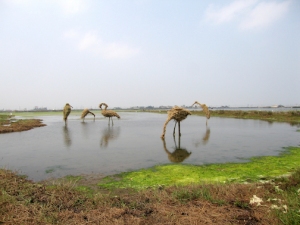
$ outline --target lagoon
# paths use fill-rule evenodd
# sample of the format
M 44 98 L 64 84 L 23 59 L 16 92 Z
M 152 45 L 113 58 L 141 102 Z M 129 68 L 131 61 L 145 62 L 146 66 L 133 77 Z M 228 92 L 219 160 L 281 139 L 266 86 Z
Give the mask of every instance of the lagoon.
M 173 134 L 174 121 L 168 124 L 164 142 L 160 137 L 167 115 L 163 114 L 143 112 L 120 112 L 121 120 L 114 119 L 114 125 L 109 125 L 108 120 L 98 113 L 95 120 L 90 115 L 82 122 L 79 113 L 72 112 L 68 119 L 68 125 L 65 126 L 61 116 L 40 116 L 34 118 L 41 119 L 47 126 L 23 132 L 0 134 L 0 166 L 7 169 L 15 170 L 33 180 L 38 181 L 53 177 L 57 178 L 69 175 L 96 174 L 108 175 L 150 167 L 157 165 L 179 163 L 185 164 L 202 165 L 214 163 L 239 162 L 247 162 L 250 157 L 273 155 L 279 155 L 285 146 L 296 146 L 300 144 L 298 128 L 287 123 L 269 122 L 258 120 L 249 120 L 212 117 L 208 122 L 208 126 L 205 125 L 206 117 L 191 115 L 181 123 L 181 139 L 176 135 L 174 141 Z

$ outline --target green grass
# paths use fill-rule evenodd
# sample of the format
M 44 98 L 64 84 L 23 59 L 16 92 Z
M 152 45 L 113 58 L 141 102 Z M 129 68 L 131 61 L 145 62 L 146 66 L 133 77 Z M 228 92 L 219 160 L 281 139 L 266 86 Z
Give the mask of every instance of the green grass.
M 8 119 L 12 117 L 13 116 L 11 116 L 7 114 L 1 114 L 0 112 L 0 123 L 1 125 L 3 121 L 4 122 L 8 120 Z
M 224 183 L 237 182 L 251 182 L 260 180 L 264 180 L 290 173 L 298 168 L 300 164 L 300 147 L 289 147 L 279 156 L 254 157 L 247 163 L 236 163 L 214 164 L 201 166 L 177 164 L 155 166 L 151 168 L 132 172 L 127 172 L 104 178 L 98 185 L 105 188 L 128 188 L 141 189 L 151 187 L 155 187 L 177 185 L 184 185 L 204 183 L 216 183 L 220 182 Z

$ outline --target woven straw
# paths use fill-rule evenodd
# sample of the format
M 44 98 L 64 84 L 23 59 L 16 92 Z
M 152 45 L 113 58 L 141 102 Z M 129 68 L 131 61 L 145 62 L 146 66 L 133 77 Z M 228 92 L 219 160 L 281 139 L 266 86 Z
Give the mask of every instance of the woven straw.
M 90 109 L 85 108 L 87 109 L 84 109 L 81 115 L 81 120 L 82 118 L 84 122 L 84 118 L 89 114 L 92 114 L 94 117 L 95 119 L 95 114 L 90 111 L 88 110 Z
M 65 107 L 64 105 L 63 114 L 63 118 L 66 124 L 67 120 L 67 119 L 71 111 L 72 106 L 68 103 L 66 103 Z
M 111 110 L 107 110 L 108 106 L 106 103 L 101 103 L 99 106 L 99 107 L 101 110 L 101 112 L 104 117 L 108 117 L 109 119 L 109 123 L 111 118 L 112 122 L 113 123 L 112 117 L 117 117 L 119 119 L 120 117 L 115 111 Z M 105 106 L 104 110 L 103 108 L 102 110 L 102 106 Z
M 205 105 L 207 104 L 202 104 L 197 101 L 195 101 L 195 102 L 192 106 L 196 104 L 199 104 L 197 105 L 201 106 L 202 109 L 205 114 L 207 119 L 211 118 L 210 117 L 210 112 L 207 106 Z
M 164 122 L 163 132 L 161 136 L 161 138 L 164 138 L 166 130 L 166 127 L 170 120 L 175 120 L 175 124 L 173 132 L 173 135 L 175 135 L 175 130 L 177 122 L 178 124 L 179 136 L 181 136 L 180 129 L 180 122 L 185 119 L 189 115 L 191 115 L 191 113 L 190 111 L 178 106 L 174 106 L 171 110 L 168 111 L 168 117 L 165 123 Z

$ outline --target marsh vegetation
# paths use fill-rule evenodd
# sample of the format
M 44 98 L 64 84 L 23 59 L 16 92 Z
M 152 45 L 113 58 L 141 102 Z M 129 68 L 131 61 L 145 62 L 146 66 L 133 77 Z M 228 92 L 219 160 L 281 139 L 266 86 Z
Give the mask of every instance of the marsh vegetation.
M 6 115 L 0 115 L 0 133 L 18 132 L 22 131 L 26 131 L 32 129 L 36 127 L 47 126 L 41 122 L 43 121 L 39 119 L 25 119 L 27 120 L 20 119 L 16 120 L 13 115 L 8 115 L 4 114 Z

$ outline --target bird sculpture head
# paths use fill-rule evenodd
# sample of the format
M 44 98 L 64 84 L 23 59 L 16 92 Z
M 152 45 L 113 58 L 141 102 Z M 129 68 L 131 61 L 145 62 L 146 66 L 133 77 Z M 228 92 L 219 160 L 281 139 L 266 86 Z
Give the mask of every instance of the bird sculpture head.
M 66 106 L 71 106 L 69 107 L 74 108 L 68 103 L 66 103 Z
M 196 101 L 191 105 L 194 106 L 195 104 L 202 105 L 197 101 Z
M 99 109 L 100 107 L 102 110 L 102 105 L 104 105 L 106 110 L 108 106 L 106 103 L 102 103 L 99 105 Z

